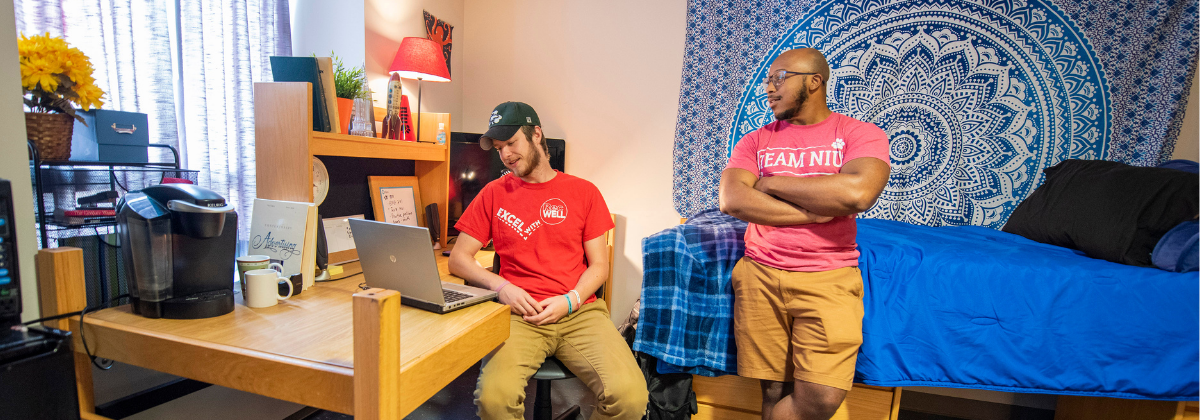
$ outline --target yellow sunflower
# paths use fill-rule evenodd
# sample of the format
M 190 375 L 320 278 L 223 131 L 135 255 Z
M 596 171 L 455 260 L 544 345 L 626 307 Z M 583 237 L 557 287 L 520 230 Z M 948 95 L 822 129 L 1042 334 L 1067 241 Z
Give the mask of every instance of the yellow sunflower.
M 64 105 L 60 99 L 65 99 L 85 110 L 102 107 L 105 93 L 95 84 L 92 65 L 86 55 L 76 48 L 71 47 L 61 38 L 54 37 L 46 34 L 27 37 L 23 33 L 18 41 L 19 60 L 22 84 L 26 98 L 26 104 L 35 112 L 59 112 L 74 115 L 74 109 L 69 105 Z

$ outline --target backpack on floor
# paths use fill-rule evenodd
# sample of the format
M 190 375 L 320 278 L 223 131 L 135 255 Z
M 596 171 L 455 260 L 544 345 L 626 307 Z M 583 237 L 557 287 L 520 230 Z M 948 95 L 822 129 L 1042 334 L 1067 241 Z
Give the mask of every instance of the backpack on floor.
M 692 388 L 692 375 L 684 373 L 674 373 L 664 374 L 658 373 L 656 367 L 658 359 L 640 352 L 635 352 L 635 357 L 646 379 L 649 392 L 649 402 L 644 420 L 687 420 L 698 411 L 696 395 Z
M 692 375 L 684 373 L 676 373 L 662 374 L 657 371 L 657 359 L 643 353 L 634 351 L 634 356 L 647 382 L 647 387 L 649 391 L 649 401 L 646 413 L 642 420 L 689 420 L 693 414 L 697 413 L 698 409 L 696 396 L 692 388 Z M 619 332 L 631 347 L 634 340 L 639 315 L 640 299 L 635 304 L 633 310 L 627 320 L 618 327 Z

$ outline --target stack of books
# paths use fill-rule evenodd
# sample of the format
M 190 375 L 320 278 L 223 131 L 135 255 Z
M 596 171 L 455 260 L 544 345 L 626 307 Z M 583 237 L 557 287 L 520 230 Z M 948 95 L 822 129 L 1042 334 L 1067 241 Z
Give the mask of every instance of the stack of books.
M 340 121 L 336 99 L 336 90 L 334 84 L 333 63 L 331 57 L 302 57 L 270 56 L 270 62 L 274 82 L 309 82 L 312 87 L 313 131 L 341 133 Z
M 115 223 L 115 203 L 119 194 L 115 191 L 105 191 L 90 196 L 78 198 L 77 202 L 78 206 L 74 209 L 56 209 L 54 219 L 56 224 L 70 226 L 99 223 Z

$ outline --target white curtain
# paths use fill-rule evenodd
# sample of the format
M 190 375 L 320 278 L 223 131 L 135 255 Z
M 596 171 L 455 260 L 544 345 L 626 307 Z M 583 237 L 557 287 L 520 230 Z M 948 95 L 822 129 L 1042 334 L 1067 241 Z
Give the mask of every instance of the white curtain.
M 241 238 L 247 236 L 251 209 L 256 194 L 254 145 L 253 82 L 270 80 L 269 55 L 291 55 L 288 0 L 14 0 L 18 32 L 31 35 L 49 32 L 83 51 L 92 61 L 98 85 L 107 93 L 104 108 L 148 114 L 151 143 L 171 145 L 180 151 L 184 168 L 199 170 L 199 184 L 218 192 L 239 209 Z M 151 148 L 151 160 L 166 162 L 173 158 L 164 149 Z

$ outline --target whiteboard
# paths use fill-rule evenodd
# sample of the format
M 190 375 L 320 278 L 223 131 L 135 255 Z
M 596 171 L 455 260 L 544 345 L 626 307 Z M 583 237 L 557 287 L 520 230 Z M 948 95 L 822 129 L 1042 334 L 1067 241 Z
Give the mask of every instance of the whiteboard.
M 405 186 L 403 187 L 384 187 L 379 189 L 382 207 L 384 222 L 412 226 L 419 226 L 415 194 L 414 187 Z

